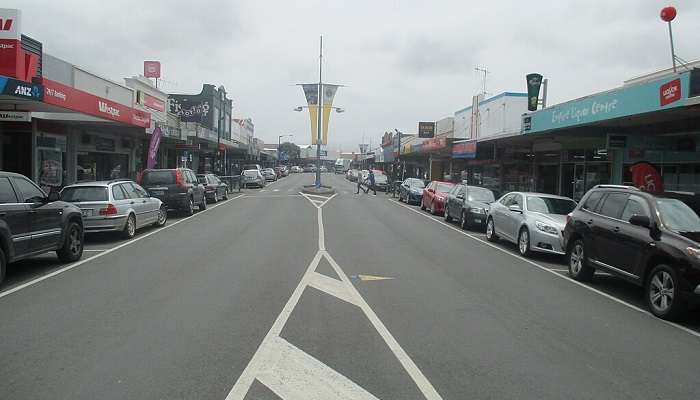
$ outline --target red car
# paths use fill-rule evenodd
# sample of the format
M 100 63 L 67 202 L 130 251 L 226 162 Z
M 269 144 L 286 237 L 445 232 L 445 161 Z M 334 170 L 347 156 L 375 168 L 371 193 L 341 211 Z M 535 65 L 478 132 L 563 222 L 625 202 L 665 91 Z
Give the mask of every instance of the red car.
M 454 186 L 454 184 L 449 182 L 433 181 L 423 190 L 423 194 L 421 202 L 421 209 L 423 210 L 430 209 L 430 212 L 435 215 L 444 213 L 447 194 Z

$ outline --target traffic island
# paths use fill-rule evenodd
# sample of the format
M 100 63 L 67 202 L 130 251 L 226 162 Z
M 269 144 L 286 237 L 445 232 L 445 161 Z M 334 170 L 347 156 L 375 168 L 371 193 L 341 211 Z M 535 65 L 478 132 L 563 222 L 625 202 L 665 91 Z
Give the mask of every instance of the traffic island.
M 321 185 L 318 189 L 315 185 L 304 185 L 301 191 L 306 194 L 325 195 L 331 195 L 337 192 L 332 188 L 333 187 Z

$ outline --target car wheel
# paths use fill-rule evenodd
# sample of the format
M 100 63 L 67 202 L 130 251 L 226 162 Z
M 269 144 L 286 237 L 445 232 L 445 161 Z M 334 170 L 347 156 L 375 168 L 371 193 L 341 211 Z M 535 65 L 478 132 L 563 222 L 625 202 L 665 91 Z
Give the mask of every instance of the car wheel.
M 167 220 L 167 209 L 163 204 L 159 209 L 157 215 L 157 220 L 156 218 L 155 226 L 160 226 L 158 227 L 165 225 L 165 224 Z
M 426 209 L 424 202 L 423 198 L 422 200 L 421 198 L 421 210 L 425 211 Z
M 188 216 L 192 216 L 194 213 L 194 204 L 193 199 L 191 196 L 188 200 L 185 210 L 184 210 L 186 215 Z
M 218 192 L 216 191 L 214 192 L 213 203 L 218 203 L 219 199 L 218 198 Z
M 518 239 L 518 249 L 521 255 L 527 257 L 531 256 L 530 243 L 530 238 L 528 229 L 524 226 L 520 231 Z
M 648 276 L 646 287 L 646 295 L 647 303 L 652 314 L 662 319 L 675 320 L 682 316 L 686 310 L 686 305 L 680 296 L 677 275 L 674 269 L 665 264 L 660 264 L 655 267 Z
M 123 237 L 127 239 L 133 238 L 135 236 L 136 228 L 135 217 L 132 213 L 128 217 L 122 233 Z
M 460 227 L 464 230 L 466 230 L 468 227 L 466 214 L 464 210 L 462 210 L 460 218 Z
M 4 252 L 0 248 L 0 285 L 4 280 L 6 272 L 6 264 Z
M 486 226 L 486 236 L 487 240 L 491 242 L 495 242 L 498 241 L 498 236 L 496 235 L 494 222 L 492 218 L 488 218 Z
M 228 200 L 228 193 L 229 191 L 227 187 L 226 190 L 224 192 L 223 196 L 223 200 Z
M 595 269 L 588 265 L 587 254 L 583 240 L 577 238 L 571 246 L 569 250 L 569 263 L 568 261 L 569 275 L 574 279 L 580 281 L 589 281 L 593 276 Z
M 83 251 L 83 228 L 77 222 L 70 222 L 66 231 L 66 236 L 62 247 L 57 252 L 59 259 L 64 262 L 71 262 L 76 261 L 81 258 Z
M 206 210 L 207 207 L 206 196 L 204 196 L 203 194 L 202 199 L 198 207 L 199 211 L 203 211 Z

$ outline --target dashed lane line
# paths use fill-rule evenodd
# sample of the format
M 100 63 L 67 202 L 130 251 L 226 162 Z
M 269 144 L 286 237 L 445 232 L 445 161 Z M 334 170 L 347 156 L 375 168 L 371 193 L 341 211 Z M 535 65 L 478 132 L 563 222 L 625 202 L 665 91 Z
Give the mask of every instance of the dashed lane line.
M 0 292 L 0 298 L 4 297 L 23 289 L 58 275 L 111 253 L 136 242 L 147 238 L 157 233 L 171 228 L 187 220 L 197 217 L 218 207 L 226 204 L 244 195 L 239 195 L 227 201 L 225 201 L 210 207 L 193 215 L 176 221 L 156 230 L 149 232 L 109 249 L 107 249 L 95 255 L 68 265 L 50 273 L 24 283 L 2 292 Z
M 656 317 L 648 311 L 613 296 L 602 291 L 586 285 L 554 270 L 546 267 L 526 258 L 520 256 L 480 238 L 456 228 L 442 221 L 437 220 L 425 214 L 406 205 L 402 204 L 394 200 L 386 199 L 391 203 L 406 209 L 431 220 L 461 234 L 501 252 L 531 265 L 541 270 L 549 273 L 559 278 L 564 279 L 580 287 L 595 293 L 606 298 L 652 318 L 656 321 L 663 323 L 676 328 L 700 339 L 700 333 L 691 329 L 670 321 L 664 320 Z

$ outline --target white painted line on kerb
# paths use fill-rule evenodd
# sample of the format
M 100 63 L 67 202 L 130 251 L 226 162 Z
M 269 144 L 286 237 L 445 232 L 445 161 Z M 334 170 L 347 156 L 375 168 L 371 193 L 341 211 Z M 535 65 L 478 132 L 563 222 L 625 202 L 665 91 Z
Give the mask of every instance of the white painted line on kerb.
M 511 252 L 478 237 L 463 231 L 442 221 L 440 221 L 408 206 L 391 199 L 386 199 L 391 203 L 405 208 L 417 214 L 427 218 L 472 239 L 499 251 L 518 259 L 539 269 L 547 272 L 559 278 L 564 279 L 574 284 L 604 297 L 650 317 L 657 321 L 661 322 L 681 330 L 700 339 L 700 333 L 691 329 L 670 321 L 664 320 L 656 317 L 648 311 L 615 297 L 600 290 L 596 289 L 562 274 L 554 269 L 548 268 L 533 261 Z
M 84 252 L 102 252 L 108 250 L 106 249 L 83 249 Z
M 119 245 L 109 249 L 107 249 L 95 255 L 68 265 L 55 271 L 2 292 L 0 292 L 0 298 L 4 297 L 25 288 L 75 268 L 98 258 L 104 256 L 138 241 L 145 239 L 157 233 L 161 232 L 190 219 L 196 217 L 238 198 L 244 195 L 239 195 L 229 200 L 207 208 L 206 210 L 200 211 L 193 215 L 179 220 L 151 232 L 146 233 Z

